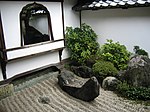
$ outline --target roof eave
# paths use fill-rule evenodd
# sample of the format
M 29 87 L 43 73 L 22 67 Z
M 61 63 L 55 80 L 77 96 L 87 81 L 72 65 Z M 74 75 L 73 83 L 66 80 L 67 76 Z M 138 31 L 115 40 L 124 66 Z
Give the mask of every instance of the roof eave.
M 110 6 L 110 5 L 106 7 L 105 6 L 95 7 L 96 6 L 92 7 L 88 7 L 88 5 L 86 4 L 90 4 L 90 3 L 79 4 L 79 3 L 72 7 L 72 10 L 77 11 L 90 10 L 94 10 L 107 9 L 114 9 L 119 8 L 126 9 L 131 8 L 144 7 L 150 7 L 150 3 L 145 2 L 147 3 L 143 4 L 141 4 L 135 3 L 134 5 L 130 5 L 128 4 L 122 5 Z

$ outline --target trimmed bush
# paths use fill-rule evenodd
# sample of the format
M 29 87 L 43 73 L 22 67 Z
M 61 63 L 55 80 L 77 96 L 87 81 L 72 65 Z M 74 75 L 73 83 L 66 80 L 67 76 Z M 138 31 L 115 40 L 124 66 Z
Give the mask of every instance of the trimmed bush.
M 95 75 L 98 79 L 101 84 L 102 82 L 102 80 L 108 76 L 116 76 L 118 73 L 118 71 L 111 62 L 103 61 L 99 61 L 97 62 L 93 65 L 92 69 Z
M 106 42 L 101 48 L 100 55 L 102 55 L 104 60 L 107 61 L 109 61 L 113 63 L 115 67 L 119 70 L 123 70 L 127 68 L 127 64 L 130 56 L 130 54 L 127 50 L 125 46 L 120 44 L 119 42 L 114 43 L 113 40 L 107 40 L 107 44 Z
M 118 71 L 111 62 L 104 61 L 101 61 L 97 62 L 93 65 L 92 70 L 93 68 L 93 72 L 97 74 L 97 73 L 104 76 L 114 76 L 118 74 Z

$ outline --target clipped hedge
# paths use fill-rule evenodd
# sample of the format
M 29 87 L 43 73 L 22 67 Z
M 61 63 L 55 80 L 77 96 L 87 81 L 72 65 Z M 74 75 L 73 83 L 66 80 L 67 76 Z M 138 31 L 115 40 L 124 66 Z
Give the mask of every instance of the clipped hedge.
M 101 84 L 102 82 L 102 80 L 108 76 L 116 76 L 118 73 L 118 71 L 111 62 L 103 61 L 99 61 L 97 62 L 93 65 L 92 69 L 95 75 L 98 79 Z
M 95 63 L 92 68 L 93 72 L 100 75 L 107 76 L 114 76 L 119 73 L 118 72 L 118 71 L 111 62 L 103 61 L 99 61 Z

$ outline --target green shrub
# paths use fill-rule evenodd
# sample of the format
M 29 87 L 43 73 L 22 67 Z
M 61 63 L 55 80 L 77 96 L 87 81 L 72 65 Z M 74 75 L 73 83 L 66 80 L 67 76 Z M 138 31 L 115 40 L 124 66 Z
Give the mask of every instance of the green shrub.
M 125 82 L 121 83 L 119 83 L 117 87 L 117 91 L 122 95 L 130 99 L 137 100 L 150 100 L 150 88 L 140 87 L 134 87 L 129 85 Z
M 120 44 L 119 42 L 113 43 L 113 41 L 111 40 L 107 40 L 107 44 L 106 42 L 101 48 L 100 54 L 103 56 L 104 60 L 112 62 L 114 65 L 118 70 L 122 70 L 127 68 L 127 63 L 129 59 L 130 55 L 130 54 L 127 50 L 125 46 Z
M 114 76 L 118 74 L 118 71 L 111 62 L 103 61 L 99 61 L 97 62 L 93 65 L 92 69 L 95 74 L 103 77 L 104 78 L 108 76 Z
M 140 49 L 140 47 L 138 46 L 134 46 L 134 49 L 133 49 L 135 53 L 136 54 L 140 55 L 144 55 L 148 57 L 148 52 L 144 51 L 146 50 Z
M 87 60 L 89 59 L 91 55 L 94 55 L 97 51 L 99 47 L 98 41 L 97 43 L 96 40 L 97 36 L 96 34 L 92 29 L 92 28 L 84 23 L 84 24 L 81 25 L 81 28 L 77 28 L 79 27 L 73 29 L 72 27 L 67 27 L 66 30 L 66 36 L 65 34 L 66 38 L 67 48 L 69 49 L 71 54 L 71 58 L 72 60 L 82 64 Z

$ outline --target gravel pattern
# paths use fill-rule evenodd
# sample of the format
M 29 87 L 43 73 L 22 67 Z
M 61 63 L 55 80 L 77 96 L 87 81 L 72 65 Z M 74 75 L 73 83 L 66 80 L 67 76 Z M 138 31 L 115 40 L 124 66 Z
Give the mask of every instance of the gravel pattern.
M 141 104 L 136 104 L 130 101 L 117 96 L 117 95 L 110 91 L 106 91 L 101 88 L 100 91 L 100 95 L 93 101 L 89 102 L 85 102 L 75 98 L 69 95 L 62 90 L 61 89 L 57 83 L 57 73 L 56 75 L 52 75 L 48 78 L 37 83 L 29 87 L 23 89 L 13 94 L 13 95 L 1 100 L 0 103 L 0 112 L 150 112 L 150 108 Z

